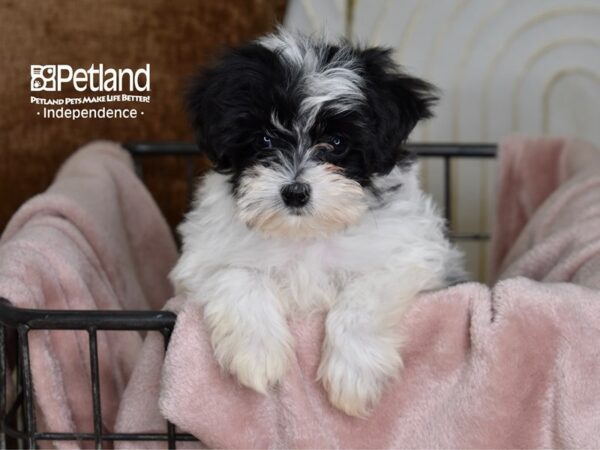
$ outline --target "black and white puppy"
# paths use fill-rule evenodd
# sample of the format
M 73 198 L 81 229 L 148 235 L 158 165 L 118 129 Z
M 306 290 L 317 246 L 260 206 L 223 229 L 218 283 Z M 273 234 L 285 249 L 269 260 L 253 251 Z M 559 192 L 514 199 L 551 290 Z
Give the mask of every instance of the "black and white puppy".
M 225 370 L 236 376 L 240 383 L 263 393 L 284 376 L 295 346 L 285 318 L 327 310 L 325 337 L 318 374 L 333 405 L 351 415 L 365 416 L 381 394 L 387 380 L 401 369 L 399 320 L 420 291 L 443 287 L 462 274 L 460 255 L 445 238 L 444 222 L 429 198 L 419 188 L 415 158 L 401 146 L 419 120 L 430 117 L 435 98 L 432 85 L 401 72 L 392 59 L 390 50 L 379 48 L 358 49 L 347 43 L 329 44 L 320 39 L 292 35 L 281 30 L 224 55 L 215 66 L 199 75 L 188 97 L 199 146 L 213 162 L 214 170 L 207 174 L 197 192 L 194 206 L 179 230 L 183 240 L 183 254 L 170 275 L 177 291 L 202 304 L 216 359 Z

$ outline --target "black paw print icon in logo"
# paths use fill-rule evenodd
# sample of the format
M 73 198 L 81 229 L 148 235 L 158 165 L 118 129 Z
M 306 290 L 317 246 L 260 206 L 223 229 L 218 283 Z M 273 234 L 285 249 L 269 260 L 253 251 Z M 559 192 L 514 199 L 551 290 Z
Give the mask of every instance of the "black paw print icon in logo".
M 56 67 L 52 65 L 31 65 L 31 91 L 56 91 Z

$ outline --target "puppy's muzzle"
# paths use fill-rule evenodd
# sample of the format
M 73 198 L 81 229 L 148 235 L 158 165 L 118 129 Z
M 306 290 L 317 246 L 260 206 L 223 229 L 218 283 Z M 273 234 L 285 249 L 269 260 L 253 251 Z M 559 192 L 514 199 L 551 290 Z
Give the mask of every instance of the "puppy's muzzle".
M 309 202 L 310 198 L 311 190 L 310 185 L 300 182 L 295 182 L 285 185 L 281 190 L 281 196 L 286 206 L 291 207 L 299 208 L 305 206 Z

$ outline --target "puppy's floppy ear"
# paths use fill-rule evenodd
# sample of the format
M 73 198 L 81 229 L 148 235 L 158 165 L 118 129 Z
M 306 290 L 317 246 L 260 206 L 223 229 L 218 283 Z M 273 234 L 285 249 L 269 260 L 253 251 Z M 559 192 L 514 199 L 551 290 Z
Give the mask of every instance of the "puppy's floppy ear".
M 367 100 L 375 121 L 377 130 L 376 135 L 379 141 L 380 151 L 400 152 L 402 145 L 406 140 L 413 129 L 420 120 L 432 117 L 432 108 L 437 101 L 437 89 L 428 82 L 404 73 L 398 65 L 393 61 L 391 49 L 378 47 L 374 47 L 360 51 L 366 85 Z
M 201 71 L 191 82 L 187 94 L 187 106 L 200 150 L 212 161 L 215 170 L 222 172 L 233 172 L 248 156 L 248 146 L 253 140 L 252 134 L 261 129 L 265 107 L 275 73 L 275 55 L 263 47 L 253 43 L 244 47 L 225 51 L 212 67 Z
M 222 86 L 218 76 L 219 70 L 217 66 L 210 68 L 202 68 L 190 81 L 185 100 L 190 119 L 194 130 L 196 140 L 199 148 L 211 161 L 215 170 L 228 170 L 231 165 L 224 152 L 224 148 L 219 146 L 215 141 L 222 124 L 222 117 L 221 107 L 218 102 L 219 92 Z

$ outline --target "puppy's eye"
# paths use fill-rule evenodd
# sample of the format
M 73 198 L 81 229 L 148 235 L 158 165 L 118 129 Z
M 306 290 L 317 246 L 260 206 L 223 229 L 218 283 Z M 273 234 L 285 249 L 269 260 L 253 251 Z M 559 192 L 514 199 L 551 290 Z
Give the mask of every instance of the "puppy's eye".
M 331 152 L 337 156 L 341 156 L 345 155 L 349 147 L 348 142 L 343 136 L 338 135 L 334 135 L 329 138 L 328 142 L 330 143 L 333 148 Z
M 262 143 L 263 147 L 268 148 L 272 148 L 273 143 L 272 142 L 272 138 L 265 134 L 265 135 L 262 136 Z
M 259 135 L 258 135 L 256 139 L 256 143 L 257 147 L 262 148 L 272 148 L 273 146 L 273 139 L 268 135 L 264 133 Z

